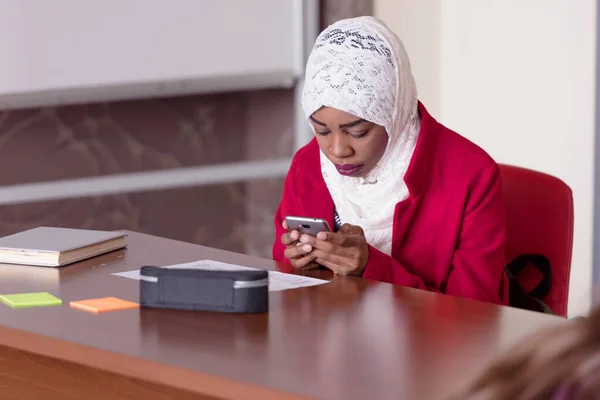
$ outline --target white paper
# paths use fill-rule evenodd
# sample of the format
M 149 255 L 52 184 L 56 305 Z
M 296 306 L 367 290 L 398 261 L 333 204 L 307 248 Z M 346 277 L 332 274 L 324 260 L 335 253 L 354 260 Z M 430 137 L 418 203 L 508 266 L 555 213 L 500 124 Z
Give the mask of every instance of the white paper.
M 291 274 L 282 273 L 277 271 L 269 271 L 269 291 L 278 291 L 318 285 L 328 283 L 328 281 L 314 278 Z M 211 260 L 201 260 L 195 262 L 166 266 L 162 268 L 198 269 L 205 270 L 223 271 L 246 270 L 255 270 L 257 269 L 238 265 L 229 264 Z M 140 280 L 140 270 L 132 270 L 113 274 L 113 275 L 125 278 Z

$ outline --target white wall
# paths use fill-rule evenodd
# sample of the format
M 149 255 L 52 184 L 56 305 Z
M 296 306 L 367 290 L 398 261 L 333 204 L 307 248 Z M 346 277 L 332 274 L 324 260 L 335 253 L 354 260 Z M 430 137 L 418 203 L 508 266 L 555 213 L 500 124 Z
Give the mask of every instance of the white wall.
M 176 7 L 170 0 L 114 0 L 92 1 L 66 0 L 55 2 L 31 2 L 16 0 L 0 0 L 0 53 L 4 56 L 0 63 L 0 108 L 16 108 L 82 102 L 140 98 L 166 95 L 279 87 L 291 88 L 303 73 L 304 63 L 303 47 L 304 21 L 302 0 L 287 1 L 275 0 L 178 0 Z M 278 18 L 263 18 L 272 14 Z M 314 14 L 306 19 L 317 19 Z
M 440 29 L 442 10 L 440 4 L 442 0 L 374 0 L 374 14 L 385 22 L 402 40 L 410 56 L 413 73 L 418 84 L 419 98 L 426 106 L 429 112 L 439 116 L 441 109 L 440 87 L 441 83 L 441 33 Z
M 441 122 L 464 135 L 484 148 L 499 162 L 523 166 L 552 174 L 564 180 L 573 189 L 575 201 L 575 232 L 569 306 L 569 316 L 588 312 L 591 300 L 594 142 L 596 12 L 596 0 L 375 0 L 375 14 L 386 22 L 405 42 L 411 57 L 422 99 Z

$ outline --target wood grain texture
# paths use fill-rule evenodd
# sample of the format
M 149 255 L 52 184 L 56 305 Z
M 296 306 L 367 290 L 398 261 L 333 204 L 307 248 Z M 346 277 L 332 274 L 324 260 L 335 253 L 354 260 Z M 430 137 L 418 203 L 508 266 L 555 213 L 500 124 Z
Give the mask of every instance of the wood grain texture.
M 127 310 L 96 315 L 69 308 L 68 301 L 113 296 L 132 301 L 139 301 L 139 281 L 115 277 L 110 273 L 140 268 L 145 265 L 166 265 L 203 259 L 212 259 L 259 268 L 287 270 L 285 266 L 266 260 L 137 233 L 128 233 L 128 248 L 60 269 L 0 266 L 0 294 L 47 290 L 64 300 L 63 306 L 20 310 L 0 306 L 0 357 L 7 358 L 14 368 L 2 368 L 0 384 L 34 394 L 44 386 L 27 386 L 25 378 L 32 365 L 41 368 L 52 360 L 58 373 L 56 386 L 49 377 L 44 383 L 75 397 L 87 386 L 91 392 L 101 382 L 113 382 L 124 391 L 144 398 L 146 383 L 151 382 L 161 388 L 151 391 L 157 395 L 170 396 L 167 388 L 209 398 L 234 399 L 284 399 L 317 398 L 340 399 L 442 399 L 463 385 L 491 360 L 527 334 L 541 327 L 564 323 L 560 318 L 350 277 L 334 277 L 324 270 L 310 274 L 331 280 L 327 285 L 270 293 L 270 312 L 257 315 L 238 315 L 151 309 Z M 74 381 L 61 378 L 76 373 L 72 371 L 82 371 Z
M 70 400 L 88 399 L 93 400 L 164 400 L 171 399 L 192 400 L 217 399 L 216 397 L 204 396 L 137 379 L 130 378 L 112 373 L 22 351 L 10 347 L 0 346 L 0 399 L 13 400 L 51 399 Z

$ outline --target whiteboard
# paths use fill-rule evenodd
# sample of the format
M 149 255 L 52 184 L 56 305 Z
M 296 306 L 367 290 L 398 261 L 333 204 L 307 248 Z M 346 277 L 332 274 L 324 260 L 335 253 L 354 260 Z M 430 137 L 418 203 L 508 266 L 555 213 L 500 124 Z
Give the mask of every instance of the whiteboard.
M 142 97 L 146 96 L 238 90 L 269 87 L 291 87 L 303 71 L 302 0 L 36 0 L 0 0 L 0 108 L 9 108 Z

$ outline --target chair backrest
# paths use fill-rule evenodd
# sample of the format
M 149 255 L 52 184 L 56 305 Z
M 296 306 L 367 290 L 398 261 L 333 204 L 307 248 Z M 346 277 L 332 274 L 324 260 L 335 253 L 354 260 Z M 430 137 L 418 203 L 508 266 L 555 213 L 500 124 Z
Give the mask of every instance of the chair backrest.
M 564 182 L 557 178 L 546 174 L 514 166 L 500 165 L 507 216 L 507 230 L 506 253 L 508 263 L 520 254 L 542 254 L 550 261 L 552 273 L 552 288 L 545 301 L 550 308 L 559 315 L 566 316 L 567 310 L 573 239 L 574 207 L 572 191 Z

